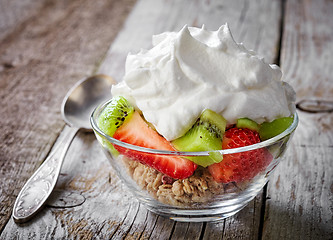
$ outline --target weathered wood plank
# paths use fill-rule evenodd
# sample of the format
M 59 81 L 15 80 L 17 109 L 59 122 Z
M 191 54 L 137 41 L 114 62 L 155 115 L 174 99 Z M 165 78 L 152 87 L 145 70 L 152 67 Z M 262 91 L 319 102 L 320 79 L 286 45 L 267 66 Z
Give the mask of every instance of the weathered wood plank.
M 39 238 L 44 238 L 42 234 L 50 234 L 51 237 L 58 238 L 72 239 L 76 238 L 83 239 L 90 239 L 97 237 L 104 239 L 122 234 L 126 231 L 126 223 L 133 221 L 127 219 L 136 215 L 131 212 L 135 212 L 138 204 L 124 186 L 120 182 L 118 178 L 111 169 L 111 167 L 104 156 L 93 134 L 89 133 L 79 133 L 77 137 L 73 140 L 63 166 L 61 175 L 57 184 L 56 188 L 65 191 L 74 192 L 81 195 L 85 198 L 85 202 L 81 205 L 76 206 L 72 208 L 61 208 L 45 207 L 32 221 L 25 224 L 16 225 L 11 218 L 3 233 L 2 237 L 11 239 L 17 237 L 24 239 L 32 234 L 38 234 Z M 64 131 L 64 135 L 68 130 L 67 126 Z M 81 151 L 85 148 L 90 149 L 87 151 Z
M 260 193 L 254 200 L 249 203 L 246 207 L 233 217 L 225 219 L 224 221 L 219 222 L 207 223 L 203 236 L 203 240 L 215 239 L 213 240 L 232 239 L 258 239 L 258 236 L 260 236 L 259 229 L 259 221 L 252 221 L 255 219 L 260 219 L 261 211 L 261 207 L 257 205 L 261 205 L 263 200 L 262 197 L 262 193 Z
M 72 208 L 59 208 L 47 207 L 31 222 L 21 225 L 15 225 L 11 219 L 0 237 L 26 239 L 33 238 L 46 239 L 55 238 L 104 239 L 108 238 L 143 239 L 168 239 L 197 238 L 201 236 L 205 239 L 231 239 L 236 238 L 251 239 L 260 237 L 259 230 L 262 198 L 259 196 L 237 215 L 219 223 L 177 223 L 149 212 L 139 204 L 121 183 L 103 155 L 93 135 L 80 132 L 73 142 L 67 156 L 57 188 L 77 193 L 85 197 L 85 203 Z M 83 1 L 79 3 L 60 3 L 55 5 L 58 12 L 53 14 L 56 23 L 50 24 L 57 33 L 48 33 L 42 24 L 52 9 L 46 7 L 46 13 L 40 18 L 31 18 L 29 23 L 37 23 L 45 29 L 36 29 L 38 39 L 51 48 L 50 56 L 59 56 L 58 60 L 52 60 L 45 55 L 47 62 L 42 64 L 41 59 L 48 51 L 11 58 L 9 52 L 0 46 L 0 51 L 7 53 L 0 58 L 0 63 L 14 62 L 13 67 L 2 68 L 6 81 L 1 81 L 1 98 L 9 101 L 10 97 L 14 97 L 12 108 L 26 108 L 28 104 L 36 101 L 31 95 L 39 92 L 32 87 L 26 92 L 27 85 L 33 84 L 51 96 L 37 95 L 46 102 L 41 111 L 45 114 L 51 111 L 46 118 L 51 122 L 41 128 L 32 122 L 38 122 L 31 112 L 26 114 L 32 119 L 27 127 L 24 120 L 13 126 L 20 126 L 28 137 L 18 136 L 25 141 L 17 145 L 7 127 L 5 134 L 7 152 L 0 151 L 1 161 L 6 153 L 10 153 L 10 143 L 13 148 L 29 145 L 25 151 L 28 160 L 22 157 L 15 164 L 20 164 L 19 170 L 10 165 L 9 157 L 1 166 L 1 180 L 8 178 L 5 198 L 1 192 L 0 199 L 6 203 L 4 224 L 9 215 L 10 207 L 19 189 L 8 188 L 9 184 L 22 185 L 25 179 L 30 176 L 37 163 L 44 159 L 63 125 L 58 109 L 63 96 L 59 96 L 59 92 L 64 93 L 78 77 L 92 73 L 96 59 L 101 59 L 102 50 L 97 53 L 93 51 L 95 47 L 107 48 L 106 43 L 111 42 L 117 29 L 109 35 L 103 31 L 110 23 L 100 19 L 99 26 L 104 26 L 98 32 L 104 36 L 102 40 L 87 36 L 88 40 L 73 36 L 67 36 L 78 22 L 82 21 L 81 11 L 89 7 L 94 12 L 82 14 L 91 20 L 100 13 L 110 21 L 118 21 L 112 17 L 123 16 L 120 11 L 109 17 L 107 10 L 117 11 L 112 7 L 106 10 L 105 5 L 93 6 Z M 332 160 L 332 135 L 328 133 L 324 134 L 325 130 L 332 132 L 332 119 L 331 114 L 312 115 L 300 112 L 301 121 L 299 129 L 305 129 L 297 132 L 290 151 L 286 156 L 286 161 L 280 165 L 269 186 L 263 237 L 267 239 L 319 236 L 324 232 L 332 233 L 328 220 L 332 212 L 325 212 L 325 206 L 332 210 L 332 184 Z M 151 35 L 167 30 L 178 30 L 185 24 L 200 26 L 204 23 L 210 29 L 215 29 L 225 22 L 229 22 L 236 41 L 243 41 L 247 47 L 255 49 L 266 58 L 267 62 L 273 62 L 278 54 L 280 10 L 280 1 L 267 2 L 239 1 L 184 1 L 175 5 L 176 1 L 142 1 L 138 2 L 122 30 L 112 45 L 99 71 L 114 76 L 120 82 L 124 69 L 124 61 L 128 51 L 137 51 L 142 47 L 149 48 Z M 287 42 L 288 36 L 293 38 L 292 29 L 285 28 L 281 62 L 287 77 L 303 75 L 309 77 L 301 68 L 291 66 L 299 64 L 290 60 L 289 51 L 298 53 L 295 45 Z M 297 83 L 297 93 L 307 92 L 307 97 L 314 95 L 320 98 L 319 89 L 325 93 L 321 96 L 329 98 L 330 81 L 325 72 L 319 88 L 309 90 L 307 85 L 299 79 Z M 19 50 L 15 51 L 15 45 L 23 49 L 29 31 L 21 33 L 15 33 L 20 39 L 13 41 L 10 37 L 4 44 L 17 55 Z M 21 95 L 27 98 L 30 102 L 16 107 L 20 99 L 14 95 L 25 90 Z M 14 180 L 10 174 L 22 174 L 24 165 L 28 172 L 23 178 Z M 62 49 L 64 56 L 55 53 L 58 46 L 57 41 L 64 40 Z M 85 26 L 77 32 L 83 34 L 92 31 L 92 25 Z M 49 89 L 47 82 L 39 83 L 44 76 L 51 79 L 53 89 Z M 88 48 L 89 56 L 82 55 L 81 47 Z M 19 77 L 28 82 L 24 87 L 16 87 L 16 83 L 24 83 Z M 30 76 L 23 79 L 23 73 L 16 75 L 13 71 L 25 72 Z M 289 24 L 293 13 L 288 14 L 284 24 Z M 42 73 L 31 70 L 32 66 L 42 68 Z M 69 14 L 65 17 L 62 9 L 65 5 Z M 44 46 L 41 42 L 36 48 L 31 47 L 28 52 Z M 117 10 L 121 9 L 126 12 L 123 5 L 119 3 Z M 33 159 L 31 153 L 36 153 L 38 161 Z M 312 130 L 313 122 L 320 127 Z M 294 2 L 286 2 L 294 9 Z M 65 73 L 58 73 L 60 68 L 64 68 Z M 37 141 L 47 142 L 46 147 Z M 80 46 L 72 46 L 77 40 Z M 63 134 L 68 131 L 68 127 L 64 127 Z M 37 138 L 36 133 L 41 133 L 42 137 Z M 304 58 L 301 64 L 308 64 Z M 309 165 L 303 164 L 305 158 Z M 305 196 L 297 198 L 301 193 Z M 322 220 L 316 225 L 317 219 Z M 326 59 L 321 54 L 320 59 Z M 317 172 L 309 170 L 314 168 Z
M 299 111 L 300 123 L 285 159 L 280 165 L 269 184 L 264 230 L 263 235 L 264 239 L 333 239 L 333 163 L 332 159 L 333 153 L 333 113 L 320 113 L 316 114 Z M 281 65 L 286 79 L 291 81 L 297 93 L 298 101 L 305 99 L 328 100 L 333 101 L 332 67 L 333 63 L 333 22 L 332 18 L 333 6 L 332 1 L 301 1 L 287 0 L 286 5 L 281 56 Z
M 203 229 L 205 224 L 206 223 L 191 223 L 181 222 L 177 222 L 175 225 L 175 227 L 171 237 L 173 239 L 190 239 L 199 240 L 201 236 L 201 233 L 205 230 Z
M 95 70 L 98 63 L 105 53 L 127 14 L 134 1 L 101 1 L 96 2 L 81 0 L 83 1 L 49 1 L 39 10 L 38 14 L 32 13 L 32 17 L 24 17 L 27 21 L 23 22 L 21 27 L 7 32 L 10 34 L 3 38 L 0 47 L 0 87 L 0 111 L 2 131 L 0 133 L 0 203 L 0 230 L 2 230 L 10 215 L 15 198 L 23 184 L 47 155 L 64 125 L 60 113 L 60 107 L 62 99 L 71 85 L 82 77 L 92 74 Z M 10 6 L 14 6 L 20 1 L 12 2 Z M 13 25 L 7 23 L 7 28 Z
M 4 37 L 8 36 L 11 33 L 18 30 L 18 29 L 23 28 L 21 24 L 25 22 L 26 20 L 39 13 L 40 9 L 45 5 L 47 1 L 43 0 L 27 1 L 20 1 L 2 0 L 0 3 L 0 41 L 2 41 Z
M 145 208 L 144 207 L 140 207 L 131 227 L 124 238 L 129 240 L 134 239 L 149 239 L 159 217 L 159 216 L 153 213 L 152 213 Z
M 244 1 L 240 0 L 234 1 L 183 1 L 179 3 L 160 1 L 147 0 L 138 2 L 128 19 L 123 29 L 112 44 L 107 56 L 101 65 L 99 72 L 111 75 L 119 82 L 122 78 L 124 74 L 124 66 L 127 53 L 131 52 L 136 53 L 142 48 L 151 49 L 151 36 L 166 31 L 178 31 L 185 25 L 201 27 L 204 24 L 209 30 L 216 30 L 223 24 L 228 23 L 230 27 L 234 37 L 237 42 L 244 42 L 246 47 L 255 50 L 269 62 L 274 62 L 278 53 L 279 35 L 279 23 L 281 19 L 281 6 L 280 1 L 272 1 L 269 3 L 266 1 Z

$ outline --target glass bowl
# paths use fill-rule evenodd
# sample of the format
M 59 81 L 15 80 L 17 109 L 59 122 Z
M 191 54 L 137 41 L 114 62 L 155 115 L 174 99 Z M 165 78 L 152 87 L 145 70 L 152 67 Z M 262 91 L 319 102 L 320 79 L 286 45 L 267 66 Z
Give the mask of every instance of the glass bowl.
M 97 139 L 102 147 L 105 154 L 121 180 L 141 203 L 148 209 L 153 212 L 167 217 L 173 220 L 191 222 L 217 221 L 233 215 L 246 206 L 261 190 L 267 182 L 269 176 L 279 163 L 298 124 L 298 117 L 295 111 L 292 125 L 282 133 L 270 139 L 249 146 L 224 150 L 199 152 L 187 152 L 169 151 L 150 149 L 137 146 L 122 142 L 107 135 L 97 125 L 99 115 L 110 101 L 100 105 L 95 109 L 90 118 L 91 124 Z M 221 153 L 223 156 L 237 154 L 241 152 L 252 151 L 259 149 L 264 149 L 271 154 L 270 163 L 254 176 L 250 179 L 241 182 L 221 183 L 216 182 L 205 168 L 198 166 L 193 175 L 185 179 L 179 180 L 175 180 L 157 171 L 152 168 L 118 153 L 113 147 L 115 145 L 132 151 L 136 151 L 142 155 L 176 156 L 179 157 L 207 156 L 213 153 Z

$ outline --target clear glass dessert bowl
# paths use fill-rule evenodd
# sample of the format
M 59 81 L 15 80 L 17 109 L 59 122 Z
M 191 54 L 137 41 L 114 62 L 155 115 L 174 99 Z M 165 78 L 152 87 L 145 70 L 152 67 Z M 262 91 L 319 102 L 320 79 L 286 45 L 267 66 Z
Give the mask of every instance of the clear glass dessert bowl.
M 233 215 L 246 206 L 261 190 L 267 182 L 270 175 L 282 158 L 298 124 L 298 118 L 297 113 L 294 113 L 293 122 L 285 131 L 274 137 L 262 142 L 244 147 L 221 150 L 198 152 L 190 152 L 168 151 L 145 148 L 122 142 L 104 133 L 98 126 L 98 117 L 111 100 L 98 106 L 92 114 L 90 119 L 92 127 L 97 138 L 113 168 L 121 180 L 139 201 L 142 204 L 148 209 L 153 212 L 178 221 L 196 222 L 211 221 L 217 221 Z M 238 154 L 249 151 L 256 151 L 261 148 L 270 155 L 270 163 L 249 179 L 238 182 L 220 183 L 215 181 L 206 168 L 198 166 L 193 175 L 187 178 L 177 180 L 169 177 L 148 166 L 147 166 L 132 158 L 131 159 L 119 153 L 113 146 L 137 153 L 141 156 L 177 157 L 186 158 L 191 157 L 208 156 L 212 154 L 220 154 L 225 157 Z

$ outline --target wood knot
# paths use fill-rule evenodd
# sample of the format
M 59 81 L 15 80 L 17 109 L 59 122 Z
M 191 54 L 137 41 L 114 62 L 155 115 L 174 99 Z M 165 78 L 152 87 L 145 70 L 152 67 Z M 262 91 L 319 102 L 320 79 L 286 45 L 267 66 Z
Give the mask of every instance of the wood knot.
M 318 113 L 329 112 L 333 112 L 333 101 L 321 100 L 303 100 L 296 104 L 296 106 L 297 108 L 303 111 L 311 113 Z

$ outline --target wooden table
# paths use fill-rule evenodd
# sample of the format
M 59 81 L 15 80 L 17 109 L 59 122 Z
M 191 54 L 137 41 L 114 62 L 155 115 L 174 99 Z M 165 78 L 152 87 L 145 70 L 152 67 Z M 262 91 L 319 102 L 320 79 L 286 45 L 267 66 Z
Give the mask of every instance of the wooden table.
M 163 0 L 100 0 L 96 1 L 84 0 L 37 0 L 33 1 L 1 0 L 0 5 L 0 170 L 0 239 L 202 239 L 333 239 L 333 117 L 332 112 L 333 88 L 333 1 L 325 0 L 245 1 Z M 124 61 L 128 52 L 151 47 L 151 35 L 170 30 L 179 31 L 184 25 L 199 26 L 205 24 L 208 29 L 215 30 L 227 21 L 235 39 L 264 56 L 267 62 L 280 64 L 285 78 L 297 91 L 297 103 L 304 100 L 327 101 L 328 108 L 324 111 L 320 106 L 306 106 L 308 111 L 314 107 L 315 113 L 298 109 L 300 123 L 285 157 L 262 192 L 244 209 L 236 215 L 220 222 L 210 223 L 180 223 L 152 214 L 140 205 L 119 181 L 103 154 L 93 134 L 80 131 L 70 146 L 56 188 L 82 196 L 85 201 L 72 208 L 60 208 L 47 206 L 30 222 L 23 224 L 15 224 L 11 216 L 12 207 L 21 187 L 69 131 L 60 115 L 60 105 L 68 89 L 79 79 L 98 73 L 108 74 L 121 81 L 124 71 Z

